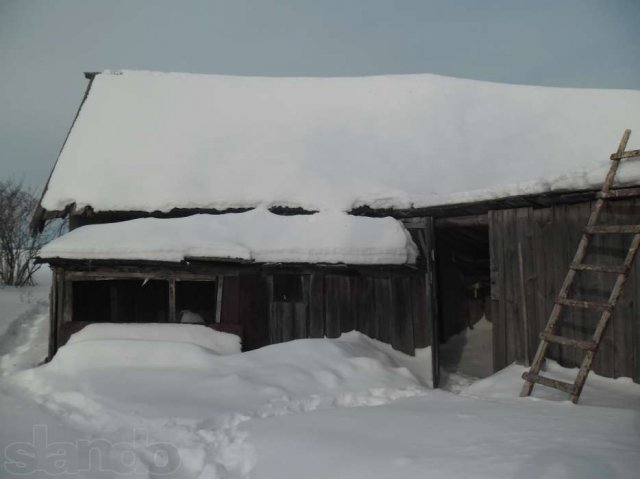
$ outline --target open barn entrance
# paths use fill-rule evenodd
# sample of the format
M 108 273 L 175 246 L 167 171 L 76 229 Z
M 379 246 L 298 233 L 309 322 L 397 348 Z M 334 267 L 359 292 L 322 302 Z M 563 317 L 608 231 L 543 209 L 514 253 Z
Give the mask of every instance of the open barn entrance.
M 439 294 L 439 330 L 440 362 L 444 372 L 455 372 L 468 376 L 483 378 L 493 373 L 492 348 L 492 326 L 489 314 L 490 298 L 490 270 L 489 231 L 485 216 L 445 219 L 437 219 L 436 224 L 437 265 Z

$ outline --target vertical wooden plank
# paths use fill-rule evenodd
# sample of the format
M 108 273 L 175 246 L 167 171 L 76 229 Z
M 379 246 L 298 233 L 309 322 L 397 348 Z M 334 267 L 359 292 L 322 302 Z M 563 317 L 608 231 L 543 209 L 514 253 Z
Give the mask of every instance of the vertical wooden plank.
M 640 259 L 637 255 L 631 275 L 634 287 L 632 291 L 633 303 L 633 308 L 630 316 L 625 321 L 632 340 L 630 348 L 631 354 L 628 360 L 630 365 L 631 375 L 630 375 L 634 382 L 640 383 L 640 321 L 636 320 L 640 318 Z M 633 203 L 636 209 L 640 208 L 640 198 Z
M 55 266 L 52 270 L 52 281 L 49 295 L 50 303 L 49 316 L 50 314 L 49 325 L 49 340 L 47 361 L 51 360 L 57 351 L 57 344 L 58 318 L 57 313 L 58 291 L 57 293 L 58 286 L 56 270 Z
M 514 345 L 514 360 L 522 364 L 526 365 L 530 362 L 525 357 L 525 353 L 529 353 L 528 340 L 528 311 L 524 312 L 528 304 L 526 296 L 526 280 L 528 273 L 525 268 L 525 258 L 527 262 L 530 257 L 530 252 L 528 248 L 527 233 L 529 220 L 528 216 L 529 208 L 519 208 L 515 210 L 514 227 L 514 254 L 515 260 L 513 265 L 515 280 L 513 287 L 515 311 L 517 312 L 517 316 L 512 319 L 514 326 L 516 341 Z M 522 251 L 522 271 L 521 273 L 520 254 Z
M 64 284 L 65 282 L 64 293 L 65 300 L 64 298 L 63 319 L 63 323 L 67 324 L 73 321 L 73 282 L 68 280 L 65 277 Z
M 341 333 L 349 332 L 356 329 L 356 318 L 353 314 L 352 303 L 352 282 L 354 277 L 344 276 L 340 276 L 338 282 L 338 294 L 341 298 L 339 316 L 340 314 L 340 325 Z
M 336 284 L 335 276 L 331 275 L 324 275 L 325 315 L 325 333 L 328 338 L 336 338 L 340 336 L 341 330 L 340 320 L 339 316 L 338 299 L 336 298 L 338 295 Z
M 429 331 L 430 335 L 432 370 L 432 387 L 437 389 L 440 385 L 440 329 L 442 310 L 440 301 L 442 297 L 440 285 L 440 274 L 438 270 L 438 261 L 439 251 L 435 231 L 434 221 L 433 217 L 425 217 L 424 240 L 423 245 L 426 273 L 424 278 L 425 284 L 425 304 L 431 327 Z
M 627 280 L 623 293 L 619 300 L 605 336 L 611 340 L 611 349 L 612 377 L 624 376 L 631 377 L 633 373 L 629 359 L 633 357 L 633 349 L 631 340 L 632 332 L 629 326 L 629 318 L 633 318 L 633 305 L 634 277 L 632 272 Z M 611 202 L 609 212 L 611 218 L 608 223 L 621 225 L 638 223 L 638 208 L 634 205 L 636 199 Z M 615 264 L 622 264 L 633 239 L 633 235 L 612 235 Z M 609 281 L 607 287 L 607 298 L 611 294 L 617 275 L 606 275 Z
M 504 335 L 504 316 L 503 312 L 504 308 L 504 276 L 502 244 L 502 211 L 488 211 L 489 236 L 490 258 L 491 294 L 491 312 L 493 344 L 493 366 L 496 371 L 506 366 L 506 361 Z
M 325 308 L 324 275 L 321 273 L 317 272 L 310 275 L 309 284 L 309 293 L 308 297 L 309 309 L 309 336 L 312 338 L 323 338 L 325 335 L 325 317 L 324 312 Z
M 415 351 L 413 340 L 413 329 L 412 306 L 411 293 L 409 279 L 403 275 L 397 275 L 393 280 L 393 291 L 394 307 L 396 312 L 393 332 L 392 343 L 392 347 L 409 355 L 413 355 Z
M 216 288 L 216 314 L 220 313 L 220 323 L 239 325 L 241 321 L 239 312 L 240 308 L 240 276 L 219 276 L 218 278 L 223 282 L 221 287 L 222 293 L 221 292 L 222 301 L 218 303 L 218 296 L 220 296 L 220 289 Z
M 278 317 L 275 323 L 280 330 L 279 335 L 279 341 L 284 342 L 294 340 L 295 305 L 295 303 L 291 302 L 273 302 L 275 307 L 277 307 L 275 311 L 278 313 Z
M 351 285 L 351 315 L 355 322 L 354 328 L 358 331 L 372 338 L 376 338 L 377 333 L 376 320 L 374 312 L 373 278 L 369 275 L 363 274 L 362 275 L 351 278 L 350 287 Z
M 249 350 L 262 347 L 269 344 L 269 309 L 268 288 L 266 278 L 259 275 L 252 274 L 238 276 L 240 293 L 239 296 L 242 300 L 239 304 L 239 318 L 242 329 L 242 334 L 243 350 Z
M 428 272 L 424 275 L 416 275 L 409 278 L 412 303 L 412 311 L 414 339 L 414 344 L 415 348 L 424 348 L 431 345 L 430 332 L 428 321 L 427 308 L 427 303 L 430 290 L 426 284 Z
M 215 323 L 221 323 L 222 319 L 222 311 L 224 300 L 223 302 L 224 296 L 224 283 L 225 277 L 218 274 L 216 284 L 216 306 Z M 231 307 L 231 305 L 228 306 Z
M 55 334 L 56 336 L 56 345 L 58 349 L 62 344 L 62 332 L 64 320 L 63 310 L 64 312 L 65 290 L 64 271 L 61 267 L 56 270 L 57 296 L 57 300 L 56 304 L 57 308 L 57 329 Z
M 292 335 L 293 339 L 299 339 L 308 338 L 308 333 L 307 326 L 308 322 L 307 309 L 307 304 L 304 302 L 296 302 L 291 304 L 293 311 L 293 316 Z
M 271 301 L 270 306 L 269 331 L 269 343 L 272 344 L 283 342 L 283 330 L 282 321 L 286 314 L 284 311 L 284 302 L 279 302 Z
M 392 306 L 392 290 L 391 279 L 388 277 L 379 277 L 374 279 L 375 313 L 375 320 L 377 327 L 377 333 L 375 338 L 386 343 L 391 344 L 392 334 L 391 326 L 395 323 L 395 312 Z
M 325 275 L 325 309 L 326 335 L 330 338 L 338 338 L 342 332 L 348 331 L 354 328 L 350 305 L 351 304 L 349 278 L 347 277 L 335 275 Z
M 169 297 L 168 301 L 169 307 L 168 318 L 170 323 L 176 323 L 176 288 L 175 279 L 171 279 L 167 282 L 169 282 L 169 287 L 168 291 Z

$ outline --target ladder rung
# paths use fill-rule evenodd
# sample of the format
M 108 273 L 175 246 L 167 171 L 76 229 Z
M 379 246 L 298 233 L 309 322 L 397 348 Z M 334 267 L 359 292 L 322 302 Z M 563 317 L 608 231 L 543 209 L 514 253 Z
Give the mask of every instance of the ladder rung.
M 584 350 L 589 350 L 594 351 L 596 348 L 596 343 L 593 341 L 577 340 L 551 334 L 547 334 L 543 332 L 540 335 L 540 339 L 548 342 L 578 348 Z
M 539 375 L 530 373 L 531 372 L 525 372 L 522 376 L 523 379 L 527 381 L 532 383 L 536 383 L 540 384 L 563 391 L 569 394 L 573 394 L 575 390 L 575 385 L 562 381 L 553 379 Z
M 626 188 L 620 189 L 610 190 L 606 192 L 600 192 L 597 194 L 597 198 L 602 198 L 606 199 L 611 198 L 622 198 L 635 197 L 640 196 L 640 188 Z
M 629 272 L 629 268 L 624 265 L 616 266 L 618 265 L 606 265 L 584 264 L 571 264 L 570 268 L 574 270 L 582 271 L 605 272 L 610 273 L 625 274 Z
M 640 233 L 640 226 L 636 225 L 598 225 L 596 226 L 588 226 L 585 228 L 585 232 L 591 234 L 627 234 L 634 233 L 632 234 Z
M 600 311 L 608 311 L 612 310 L 612 306 L 607 303 L 600 303 L 581 300 L 569 299 L 557 299 L 555 303 L 571 307 L 599 310 Z
M 640 150 L 630 150 L 632 151 L 627 151 L 620 153 L 615 153 L 610 155 L 610 159 L 613 160 L 620 160 L 620 159 L 636 157 L 640 156 Z

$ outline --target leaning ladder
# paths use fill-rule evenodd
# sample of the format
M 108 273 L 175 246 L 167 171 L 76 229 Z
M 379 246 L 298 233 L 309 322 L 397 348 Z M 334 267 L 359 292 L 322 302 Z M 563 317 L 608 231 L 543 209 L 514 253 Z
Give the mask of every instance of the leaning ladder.
M 622 293 L 638 250 L 640 246 L 640 225 L 597 225 L 598 221 L 606 200 L 640 196 L 640 188 L 629 188 L 612 190 L 618 168 L 622 159 L 640 156 L 640 150 L 625 151 L 631 131 L 625 130 L 616 153 L 609 156 L 612 162 L 604 183 L 595 203 L 572 262 L 559 292 L 547 324 L 540 336 L 541 340 L 529 371 L 521 375 L 525 381 L 519 396 L 530 396 L 535 383 L 557 389 L 569 394 L 572 402 L 577 403 L 592 365 L 593 360 Z M 584 356 L 578 373 L 573 384 L 542 376 L 540 372 L 547 349 L 551 343 L 577 348 L 584 351 Z M 588 252 L 591 236 L 596 235 L 610 235 L 613 234 L 634 234 L 623 265 L 600 265 L 583 263 Z M 577 272 L 601 272 L 616 273 L 617 277 L 607 302 L 601 303 L 569 298 L 569 294 Z M 577 340 L 553 334 L 564 308 L 577 308 L 594 310 L 602 312 L 597 324 L 591 340 Z

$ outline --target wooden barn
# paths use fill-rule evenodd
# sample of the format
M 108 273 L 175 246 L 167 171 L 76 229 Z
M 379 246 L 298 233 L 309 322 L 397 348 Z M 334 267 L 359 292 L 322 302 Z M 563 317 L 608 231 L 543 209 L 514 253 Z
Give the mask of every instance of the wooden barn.
M 496 371 L 513 362 L 530 362 L 609 165 L 609 158 L 625 128 L 636 129 L 630 145 L 640 140 L 640 91 L 581 90 L 505 85 L 427 75 L 408 75 L 350 78 L 276 78 L 110 71 L 85 75 L 90 83 L 33 219 L 34 231 L 54 218 L 68 217 L 70 232 L 43 248 L 40 260 L 53 268 L 50 356 L 76 331 L 93 322 L 194 322 L 241 335 L 244 350 L 304 337 L 334 337 L 355 329 L 407 353 L 433 344 L 434 383 L 438 383 L 438 346 L 485 316 L 492 323 L 492 347 L 486 351 Z M 640 266 L 636 265 L 593 367 L 597 374 L 640 378 Z M 618 224 L 639 224 L 640 204 L 637 198 L 622 198 L 608 205 L 602 221 Z M 629 234 L 599 238 L 591 262 L 618 263 L 628 247 Z M 611 289 L 612 274 L 592 271 L 577 283 L 585 299 L 594 299 Z M 563 318 L 562 331 L 569 337 L 584 339 L 594 327 L 590 312 L 578 310 Z M 640 185 L 640 161 L 630 161 L 620 169 L 618 188 Z M 577 365 L 579 355 L 569 346 L 555 346 L 548 354 L 565 366 Z

